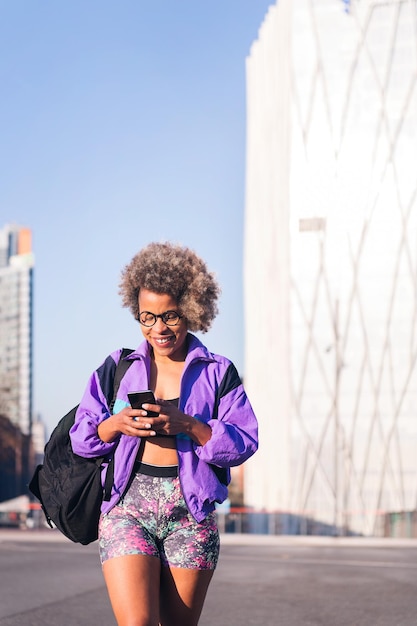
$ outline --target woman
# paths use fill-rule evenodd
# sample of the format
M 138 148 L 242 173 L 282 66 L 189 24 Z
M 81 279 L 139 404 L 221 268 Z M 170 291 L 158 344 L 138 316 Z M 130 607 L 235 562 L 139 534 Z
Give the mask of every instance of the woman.
M 151 243 L 137 254 L 123 272 L 120 288 L 123 303 L 139 322 L 145 341 L 127 358 L 133 361 L 121 382 L 112 412 L 106 400 L 121 350 L 112 353 L 92 375 L 78 410 L 71 437 L 74 452 L 85 457 L 114 456 L 114 482 L 110 501 L 103 503 L 99 527 L 100 556 L 111 603 L 119 626 L 146 625 L 192 626 L 198 623 L 209 584 L 218 560 L 219 540 L 215 514 L 215 503 L 226 499 L 229 467 L 242 463 L 257 450 L 257 422 L 234 365 L 227 358 L 211 353 L 190 331 L 207 331 L 217 313 L 218 285 L 202 260 L 190 249 L 168 243 Z M 154 390 L 156 404 L 145 404 L 139 409 L 131 408 L 127 393 L 147 389 Z M 146 410 L 158 412 L 158 417 L 149 417 Z

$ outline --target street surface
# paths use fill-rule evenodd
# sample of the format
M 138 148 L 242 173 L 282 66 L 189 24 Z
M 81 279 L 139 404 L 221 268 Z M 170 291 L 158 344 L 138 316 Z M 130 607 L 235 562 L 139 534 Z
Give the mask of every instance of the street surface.
M 220 563 L 212 582 L 199 626 L 417 626 L 417 540 L 372 540 L 313 537 L 292 537 L 249 535 L 223 535 Z M 17 531 L 0 529 L 0 626 L 115 626 L 103 581 L 95 544 L 85 547 L 70 543 L 56 531 Z

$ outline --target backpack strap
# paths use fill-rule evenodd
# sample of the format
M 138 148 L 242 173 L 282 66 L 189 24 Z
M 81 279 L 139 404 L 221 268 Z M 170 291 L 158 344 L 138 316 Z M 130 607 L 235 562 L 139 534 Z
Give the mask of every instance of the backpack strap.
M 128 369 L 132 363 L 132 360 L 128 360 L 124 359 L 135 350 L 131 349 L 123 348 L 121 352 L 120 358 L 116 367 L 114 378 L 113 389 L 113 397 L 110 406 L 110 411 L 112 411 L 115 403 L 117 394 L 121 381 Z
M 113 397 L 109 408 L 112 412 L 115 403 L 117 394 L 121 380 L 132 363 L 131 359 L 126 361 L 125 357 L 132 353 L 135 350 L 123 348 L 115 371 L 113 387 Z M 111 492 L 114 479 L 114 454 L 109 462 L 107 469 L 104 487 L 104 494 L 103 498 L 105 501 L 109 501 L 111 497 Z

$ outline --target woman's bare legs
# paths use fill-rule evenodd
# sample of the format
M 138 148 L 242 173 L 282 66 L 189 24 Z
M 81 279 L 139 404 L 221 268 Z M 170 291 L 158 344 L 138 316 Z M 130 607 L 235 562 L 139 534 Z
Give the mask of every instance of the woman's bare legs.
M 127 555 L 106 560 L 103 565 L 103 572 L 110 600 L 118 626 L 157 626 L 160 622 L 161 626 L 197 626 L 203 607 L 208 588 L 213 574 L 213 570 L 204 570 L 161 567 L 159 558 L 141 555 Z
M 204 570 L 161 567 L 161 574 L 160 597 L 160 622 L 161 626 L 196 626 L 202 611 L 205 599 L 210 582 L 213 575 L 213 570 Z
M 103 572 L 113 610 L 118 626 L 159 626 L 159 598 L 161 565 L 159 558 L 142 555 L 127 555 L 109 559 L 103 563 Z

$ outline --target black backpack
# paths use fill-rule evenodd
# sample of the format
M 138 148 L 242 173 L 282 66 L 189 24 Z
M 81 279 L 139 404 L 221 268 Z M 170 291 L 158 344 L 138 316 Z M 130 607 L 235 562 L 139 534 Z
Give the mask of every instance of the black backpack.
M 52 433 L 44 451 L 44 463 L 37 466 L 28 488 L 40 502 L 47 521 L 51 528 L 55 526 L 68 538 L 74 542 L 86 545 L 96 540 L 98 536 L 98 525 L 102 501 L 110 499 L 114 473 L 113 458 L 109 461 L 106 477 L 104 491 L 101 482 L 101 474 L 105 458 L 84 458 L 73 453 L 69 432 L 74 423 L 77 405 L 60 420 Z M 110 407 L 112 410 L 121 380 L 133 361 L 123 359 L 134 350 L 123 349 L 115 372 L 113 384 L 113 397 Z

